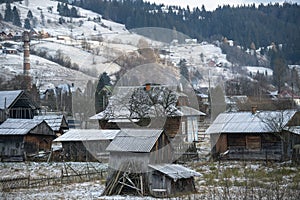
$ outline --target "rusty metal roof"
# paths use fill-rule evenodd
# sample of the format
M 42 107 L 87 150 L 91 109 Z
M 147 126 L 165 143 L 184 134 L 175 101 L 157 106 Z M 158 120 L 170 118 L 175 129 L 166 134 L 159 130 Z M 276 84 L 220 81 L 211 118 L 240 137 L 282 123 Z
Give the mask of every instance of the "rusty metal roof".
M 210 127 L 206 131 L 207 134 L 226 133 L 261 133 L 278 132 L 282 130 L 287 124 L 295 114 L 297 112 L 294 110 L 287 110 L 283 111 L 261 111 L 254 114 L 250 112 L 241 112 L 223 113 L 219 114 Z
M 42 120 L 24 119 L 14 119 L 10 118 L 8 119 L 0 125 L 0 135 L 24 135 L 28 133 L 33 129 L 40 124 L 44 122 L 45 123 L 47 123 Z
M 17 98 L 23 91 L 21 90 L 17 90 L 13 91 L 0 91 L 0 109 L 2 109 L 9 108 Z
M 163 130 L 147 129 L 122 129 L 120 132 L 110 144 L 107 148 L 106 150 L 108 151 L 127 152 L 150 152 L 153 147 L 160 136 L 163 132 Z
M 181 179 L 185 179 L 197 176 L 201 176 L 201 174 L 195 171 L 185 167 L 181 165 L 175 164 L 157 164 L 153 165 L 148 165 L 149 167 L 162 173 L 166 175 L 176 181 L 176 180 Z
M 63 115 L 41 115 L 39 116 L 34 116 L 34 119 L 39 120 L 45 120 L 48 125 L 53 129 L 51 130 L 58 131 L 59 131 L 61 127 L 63 124 L 63 120 L 65 120 Z M 66 124 L 66 121 L 65 122 Z
M 61 136 L 55 139 L 54 142 L 58 142 L 75 141 L 95 141 L 106 140 L 110 140 L 114 139 L 116 135 L 121 131 L 119 130 L 110 130 L 92 129 L 74 129 L 70 130 Z

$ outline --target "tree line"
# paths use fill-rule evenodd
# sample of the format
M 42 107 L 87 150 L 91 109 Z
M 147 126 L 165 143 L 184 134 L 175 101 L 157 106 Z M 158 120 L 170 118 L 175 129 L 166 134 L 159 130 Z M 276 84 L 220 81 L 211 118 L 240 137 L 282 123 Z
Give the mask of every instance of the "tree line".
M 265 5 L 261 4 L 258 7 L 253 4 L 234 7 L 228 5 L 220 7 L 213 11 L 206 11 L 205 6 L 190 9 L 189 7 L 185 8 L 177 6 L 166 6 L 162 4 L 149 3 L 142 0 L 130 0 L 126 1 L 108 0 L 81 0 L 74 3 L 76 5 L 96 12 L 102 15 L 104 19 L 110 19 L 117 22 L 125 24 L 127 29 L 143 27 L 162 27 L 177 30 L 201 41 L 206 40 L 220 39 L 224 37 L 234 40 L 236 44 L 249 49 L 252 43 L 257 47 L 268 47 L 273 41 L 277 44 L 282 44 L 283 55 L 289 64 L 300 64 L 300 6 L 296 4 L 284 3 L 281 5 L 277 3 Z

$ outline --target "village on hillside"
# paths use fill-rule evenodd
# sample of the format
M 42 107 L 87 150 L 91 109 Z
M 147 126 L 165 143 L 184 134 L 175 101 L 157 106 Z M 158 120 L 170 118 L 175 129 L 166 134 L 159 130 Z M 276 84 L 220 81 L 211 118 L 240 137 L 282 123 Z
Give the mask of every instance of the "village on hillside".
M 222 45 L 234 46 L 233 41 L 226 39 L 210 43 L 180 36 L 173 30 L 152 29 L 129 31 L 123 26 L 82 8 L 71 7 L 83 16 L 73 19 L 73 26 L 58 30 L 58 23 L 52 22 L 61 14 L 53 8 L 61 4 L 51 0 L 51 6 L 44 7 L 34 0 L 33 14 L 41 12 L 48 18 L 48 26 L 16 30 L 0 28 L 0 199 L 185 199 L 300 199 L 300 95 L 294 79 L 277 87 L 271 81 L 276 72 L 265 66 L 239 66 L 228 60 L 228 56 L 220 49 Z M 266 57 L 257 50 L 246 50 L 247 56 L 257 56 L 260 62 L 267 62 Z M 165 35 L 173 35 L 168 43 L 153 39 L 162 31 Z M 28 6 L 14 2 L 14 6 L 25 16 L 28 12 Z M 299 65 L 289 65 L 290 76 L 298 77 Z

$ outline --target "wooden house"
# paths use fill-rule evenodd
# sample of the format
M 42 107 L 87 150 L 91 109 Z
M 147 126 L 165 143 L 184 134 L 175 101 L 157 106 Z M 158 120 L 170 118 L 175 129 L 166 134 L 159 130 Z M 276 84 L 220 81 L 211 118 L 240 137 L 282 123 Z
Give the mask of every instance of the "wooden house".
M 43 120 L 23 119 L 14 119 L 10 118 L 0 125 L 0 157 L 2 161 L 17 160 L 22 161 L 31 158 L 36 155 L 41 151 L 46 152 L 50 152 L 52 142 L 55 137 L 54 133 L 50 126 Z
M 106 149 L 110 143 L 115 137 L 119 132 L 119 130 L 115 130 L 81 129 L 72 129 L 67 132 L 63 135 L 55 139 L 54 142 L 59 142 L 62 144 L 63 154 L 62 156 L 64 161 L 99 161 L 108 160 L 109 155 Z
M 17 90 L 13 91 L 0 91 L 0 124 L 8 118 L 19 118 L 32 119 L 37 112 L 39 108 L 37 104 L 30 98 L 28 94 L 22 90 Z
M 45 120 L 46 122 L 52 129 L 55 133 L 57 137 L 63 135 L 65 131 L 69 130 L 69 127 L 66 119 L 64 115 L 41 115 L 37 116 L 33 116 L 35 117 L 32 119 L 40 120 Z
M 207 130 L 206 133 L 210 135 L 212 150 L 212 155 L 218 158 L 230 159 L 241 160 L 290 160 L 292 155 L 293 147 L 298 144 L 300 144 L 300 113 L 294 110 L 276 111 L 264 111 L 256 112 L 254 110 L 250 112 L 221 113 Z
M 183 193 L 190 193 L 195 192 L 194 181 L 194 176 L 199 176 L 200 174 L 194 171 L 179 165 L 173 164 L 173 149 L 167 136 L 163 130 L 147 129 L 122 129 L 120 132 L 106 149 L 110 152 L 109 163 L 109 172 L 107 182 L 107 186 L 104 191 L 104 195 L 117 195 L 125 193 L 128 194 L 151 195 L 157 197 L 167 197 L 179 195 Z
M 203 119 L 206 114 L 196 109 L 189 105 L 189 100 L 187 95 L 181 92 L 171 90 L 171 95 L 161 97 L 172 99 L 169 103 L 169 107 L 165 109 L 171 112 L 166 112 L 161 115 L 157 115 L 156 111 L 157 109 L 145 104 L 148 110 L 138 110 L 141 112 L 148 113 L 143 117 L 129 109 L 133 106 L 132 99 L 136 91 L 147 90 L 145 85 L 140 87 L 121 87 L 115 88 L 114 92 L 109 101 L 109 103 L 105 110 L 91 117 L 91 119 L 99 120 L 100 129 L 113 129 L 141 127 L 146 127 L 154 129 L 163 129 L 165 134 L 171 139 L 176 138 L 178 146 L 173 147 L 178 150 L 178 154 L 184 154 L 187 149 L 193 149 L 195 155 L 197 155 L 195 146 L 195 142 L 198 142 L 198 133 L 199 121 Z M 159 85 L 153 85 L 148 90 L 150 96 L 151 92 L 155 93 L 161 89 L 166 89 Z M 137 109 L 143 108 L 144 105 L 139 105 Z M 168 89 L 164 94 L 170 91 Z

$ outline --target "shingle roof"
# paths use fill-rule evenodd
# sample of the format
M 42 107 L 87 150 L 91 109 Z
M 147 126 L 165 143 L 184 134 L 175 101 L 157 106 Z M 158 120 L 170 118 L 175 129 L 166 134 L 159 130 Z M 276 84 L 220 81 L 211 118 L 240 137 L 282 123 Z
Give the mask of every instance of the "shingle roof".
M 8 119 L 0 125 L 0 135 L 24 135 L 31 131 L 34 128 L 43 122 L 43 120 L 24 119 L 14 119 L 10 118 Z
M 64 117 L 63 115 L 41 115 L 39 116 L 34 116 L 34 119 L 41 120 L 45 120 L 48 125 L 53 129 L 51 130 L 58 131 L 59 131 L 61 126 L 62 126 L 63 121 Z
M 242 112 L 222 113 L 216 118 L 212 124 L 206 131 L 207 134 L 224 133 L 261 133 L 276 132 L 281 131 L 276 128 L 284 128 L 287 124 L 295 114 L 297 112 L 294 110 L 286 110 L 284 111 L 265 111 L 257 112 L 255 115 L 250 112 Z
M 111 130 L 91 129 L 72 129 L 67 132 L 53 141 L 57 142 L 74 141 L 91 141 L 106 140 L 110 140 L 114 139 L 116 135 L 121 131 L 119 130 Z
M 160 136 L 163 132 L 163 130 L 145 129 L 122 129 L 120 132 L 110 144 L 107 148 L 106 150 L 109 151 L 130 152 L 150 152 L 156 142 Z
M 24 91 L 20 90 L 16 90 L 14 91 L 0 91 L 0 109 L 9 108 L 20 94 Z
M 196 176 L 201 176 L 201 174 L 195 171 L 185 167 L 181 165 L 175 164 L 158 164 L 154 165 L 148 165 L 149 167 L 158 171 L 166 175 L 174 180 L 190 178 Z

